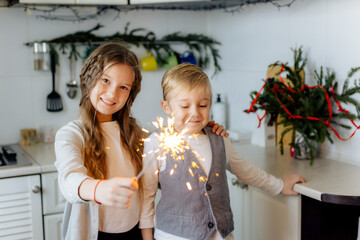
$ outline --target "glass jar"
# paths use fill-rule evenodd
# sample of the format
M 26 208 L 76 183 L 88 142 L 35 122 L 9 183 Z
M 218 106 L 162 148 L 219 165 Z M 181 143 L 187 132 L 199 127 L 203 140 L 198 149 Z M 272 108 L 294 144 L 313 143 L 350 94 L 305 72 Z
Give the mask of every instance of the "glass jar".
M 33 43 L 34 61 L 34 70 L 41 71 L 45 71 L 50 69 L 50 49 L 48 43 L 44 42 L 35 42 Z

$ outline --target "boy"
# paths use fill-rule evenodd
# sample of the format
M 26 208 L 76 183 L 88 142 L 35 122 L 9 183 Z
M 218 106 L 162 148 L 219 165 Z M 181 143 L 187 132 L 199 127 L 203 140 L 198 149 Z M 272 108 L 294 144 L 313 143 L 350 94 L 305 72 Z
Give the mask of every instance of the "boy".
M 185 138 L 191 149 L 186 150 L 184 154 L 184 160 L 175 160 L 170 155 L 164 156 L 159 156 L 159 142 L 154 132 L 150 137 L 151 141 L 145 144 L 144 153 L 149 153 L 144 159 L 144 165 L 151 164 L 144 176 L 144 209 L 140 222 L 148 227 L 153 227 L 154 201 L 159 182 L 161 187 L 161 197 L 156 210 L 156 225 L 155 236 L 156 240 L 175 239 L 233 239 L 232 232 L 234 228 L 232 212 L 230 207 L 229 192 L 227 183 L 226 170 L 231 171 L 242 181 L 275 195 L 281 193 L 287 195 L 296 195 L 297 193 L 292 190 L 295 183 L 306 181 L 299 175 L 289 175 L 282 180 L 275 177 L 254 166 L 243 158 L 239 157 L 228 139 L 213 134 L 207 124 L 209 119 L 212 100 L 212 95 L 210 82 L 206 74 L 198 66 L 187 63 L 183 63 L 167 71 L 162 80 L 163 98 L 161 105 L 165 113 L 174 117 L 174 129 L 179 132 L 187 128 Z M 157 170 L 159 174 L 154 174 Z

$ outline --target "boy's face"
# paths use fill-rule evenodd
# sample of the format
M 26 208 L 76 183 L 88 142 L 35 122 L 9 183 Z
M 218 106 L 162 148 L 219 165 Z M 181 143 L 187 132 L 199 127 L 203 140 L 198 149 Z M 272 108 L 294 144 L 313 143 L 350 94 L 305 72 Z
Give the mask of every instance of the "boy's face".
M 174 122 L 174 127 L 177 131 L 181 131 L 186 128 L 188 129 L 187 133 L 194 134 L 201 133 L 201 131 L 208 123 L 209 118 L 210 114 L 210 108 L 211 106 L 209 92 L 199 86 L 194 88 L 189 92 L 185 91 L 182 89 L 175 89 L 168 93 L 169 98 L 168 101 L 161 100 L 161 104 L 163 109 L 165 113 L 173 116 L 175 121 Z

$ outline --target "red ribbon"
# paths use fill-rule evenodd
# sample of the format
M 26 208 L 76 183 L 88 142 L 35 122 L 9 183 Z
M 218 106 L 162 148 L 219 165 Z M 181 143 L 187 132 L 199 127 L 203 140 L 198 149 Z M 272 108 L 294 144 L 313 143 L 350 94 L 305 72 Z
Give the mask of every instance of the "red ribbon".
M 269 89 L 273 91 L 279 103 L 284 110 L 289 116 L 288 119 L 304 119 L 316 121 L 320 121 L 322 122 L 333 131 L 337 138 L 343 141 L 346 141 L 352 138 L 353 136 L 360 127 L 360 126 L 356 125 L 353 120 L 349 120 L 356 128 L 352 134 L 348 138 L 344 138 L 340 137 L 339 133 L 332 127 L 330 123 L 332 118 L 332 109 L 331 105 L 330 98 L 326 90 L 321 85 L 311 86 L 313 87 L 303 84 L 301 88 L 297 91 L 299 92 L 303 91 L 305 88 L 310 89 L 319 88 L 323 90 L 325 95 L 328 106 L 329 112 L 329 119 L 326 121 L 322 119 L 315 117 L 305 117 L 297 115 L 293 115 L 284 105 L 280 100 L 278 96 L 278 93 L 284 94 L 284 92 L 280 89 L 278 85 L 275 86 Z M 253 107 L 256 103 L 258 98 L 268 82 L 269 78 L 268 78 L 257 94 L 253 100 L 249 108 L 245 113 L 256 112 L 256 111 Z M 336 99 L 333 86 L 331 84 L 331 93 L 334 99 L 334 100 L 338 107 L 337 111 L 347 114 L 350 112 L 343 109 L 340 104 Z M 284 71 L 285 67 L 283 63 L 280 71 L 277 75 L 280 79 L 283 84 L 286 88 L 288 90 L 294 93 L 298 92 L 285 84 L 284 79 L 279 75 Z M 261 126 L 261 122 L 267 114 L 267 109 L 265 113 L 261 118 L 257 115 L 259 122 L 258 128 Z M 294 100 L 289 96 L 290 101 L 294 102 Z M 262 106 L 266 109 L 265 105 Z

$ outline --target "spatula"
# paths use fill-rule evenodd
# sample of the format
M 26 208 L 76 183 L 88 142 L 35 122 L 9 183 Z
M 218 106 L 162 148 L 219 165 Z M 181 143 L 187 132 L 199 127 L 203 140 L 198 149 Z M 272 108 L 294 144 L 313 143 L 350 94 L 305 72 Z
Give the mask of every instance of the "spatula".
M 61 97 L 55 90 L 55 75 L 56 69 L 55 54 L 53 53 L 51 53 L 50 57 L 50 61 L 52 77 L 52 85 L 53 89 L 51 93 L 47 96 L 47 110 L 51 112 L 57 112 L 62 110 L 63 108 Z

